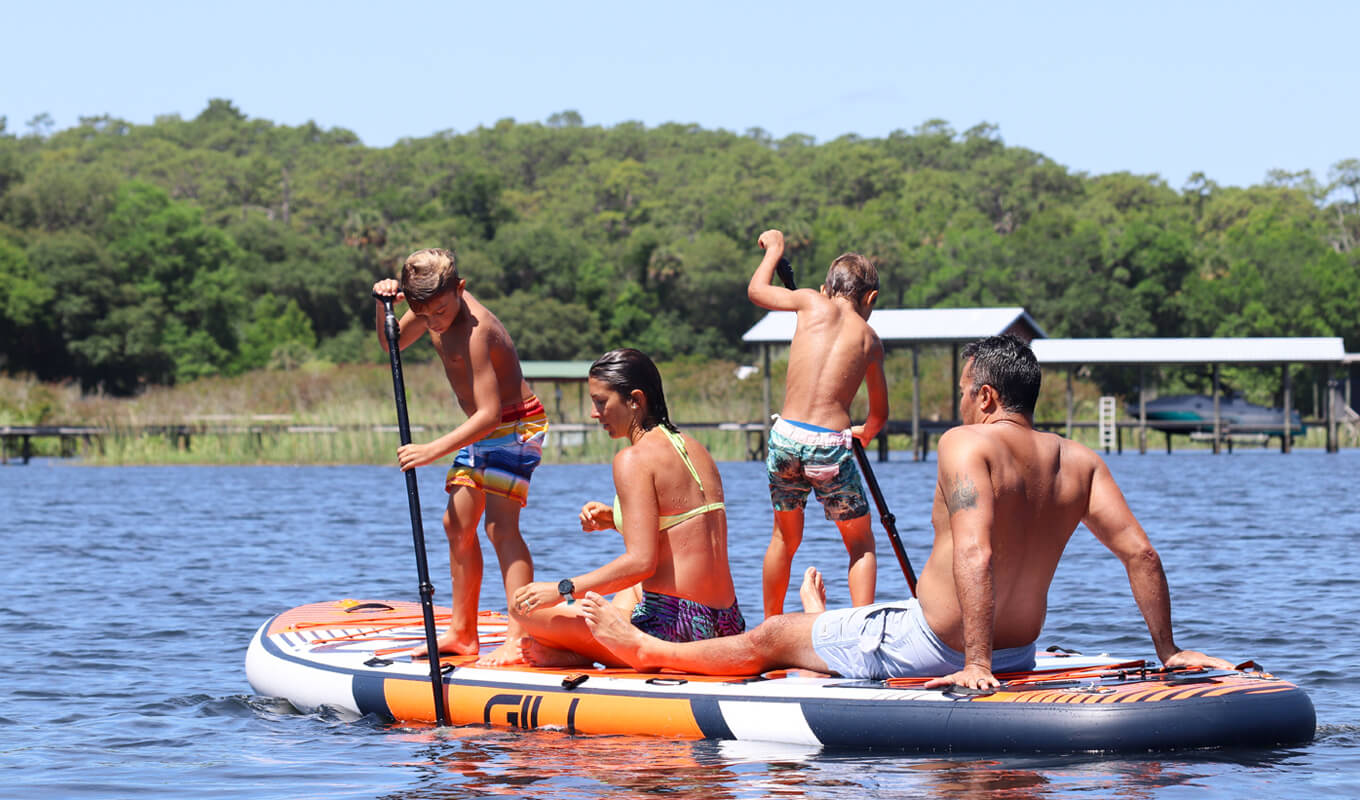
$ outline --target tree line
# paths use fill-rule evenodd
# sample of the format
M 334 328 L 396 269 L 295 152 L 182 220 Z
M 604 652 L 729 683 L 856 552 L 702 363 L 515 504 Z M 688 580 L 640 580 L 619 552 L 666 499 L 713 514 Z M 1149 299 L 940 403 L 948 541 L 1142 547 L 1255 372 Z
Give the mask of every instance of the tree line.
M 1052 336 L 1342 336 L 1349 350 L 1360 349 L 1360 159 L 1340 160 L 1326 176 L 1273 170 L 1255 187 L 1223 187 L 1199 174 L 1177 189 L 1156 175 L 1074 173 L 1038 152 L 1004 144 L 995 126 L 984 124 L 959 132 L 939 119 L 880 138 L 843 137 L 822 144 L 800 134 L 776 139 L 758 128 L 738 133 L 683 124 L 591 126 L 570 110 L 530 124 L 507 119 L 466 133 L 446 132 L 374 149 L 346 129 L 280 125 L 249 117 L 228 100 L 214 99 L 193 120 L 167 115 L 146 126 L 100 115 L 58 132 L 41 116 L 23 133 L 0 127 L 0 368 L 121 395 L 144 386 L 319 360 L 346 362 L 383 359 L 372 339 L 369 287 L 420 246 L 452 246 L 471 289 L 503 319 L 525 359 L 588 358 L 625 343 L 662 358 L 743 358 L 740 335 L 764 313 L 747 302 L 744 287 L 760 255 L 754 240 L 768 226 L 784 229 L 801 282 L 814 286 L 840 251 L 862 251 L 879 266 L 882 307 L 1024 306 Z

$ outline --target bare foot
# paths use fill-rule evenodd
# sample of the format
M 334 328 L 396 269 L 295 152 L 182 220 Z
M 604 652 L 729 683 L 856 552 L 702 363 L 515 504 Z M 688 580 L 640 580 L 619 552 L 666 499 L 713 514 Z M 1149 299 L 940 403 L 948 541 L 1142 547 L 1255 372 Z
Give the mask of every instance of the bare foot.
M 621 610 L 596 592 L 588 592 L 579 602 L 587 627 L 595 638 L 621 661 L 640 671 L 654 671 L 661 665 L 650 662 L 647 652 L 650 638 L 634 627 Z
M 452 631 L 446 631 L 437 638 L 438 653 L 453 655 L 476 655 L 479 651 L 480 647 L 475 631 L 470 638 L 459 635 Z M 423 659 L 427 657 L 428 649 L 426 641 L 422 641 L 416 646 L 411 648 L 410 653 L 412 659 Z
M 475 662 L 477 666 L 503 666 L 530 663 L 526 661 L 521 645 L 527 637 L 508 638 L 489 653 L 482 656 Z
M 519 641 L 520 660 L 532 666 L 549 668 L 558 667 L 587 666 L 593 666 L 593 660 L 569 650 L 554 648 L 544 644 L 531 636 L 524 636 Z
M 814 567 L 807 567 L 799 592 L 804 612 L 809 613 L 821 613 L 826 611 L 826 589 L 820 572 Z

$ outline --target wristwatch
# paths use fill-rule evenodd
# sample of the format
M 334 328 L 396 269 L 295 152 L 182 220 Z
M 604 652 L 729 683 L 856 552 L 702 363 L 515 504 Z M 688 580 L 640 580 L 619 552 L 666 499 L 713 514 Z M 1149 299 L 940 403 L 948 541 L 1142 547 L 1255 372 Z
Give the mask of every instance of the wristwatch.
M 574 596 L 575 589 L 573 581 L 569 578 L 563 578 L 558 584 L 557 588 L 559 593 L 569 605 L 576 599 Z

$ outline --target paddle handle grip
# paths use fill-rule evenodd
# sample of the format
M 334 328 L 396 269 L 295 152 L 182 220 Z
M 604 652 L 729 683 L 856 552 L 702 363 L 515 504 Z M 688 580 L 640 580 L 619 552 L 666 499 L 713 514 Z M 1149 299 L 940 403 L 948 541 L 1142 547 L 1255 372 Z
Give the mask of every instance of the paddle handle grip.
M 796 290 L 796 286 L 791 264 L 787 258 L 781 256 L 776 265 L 776 274 L 787 289 L 792 290 Z

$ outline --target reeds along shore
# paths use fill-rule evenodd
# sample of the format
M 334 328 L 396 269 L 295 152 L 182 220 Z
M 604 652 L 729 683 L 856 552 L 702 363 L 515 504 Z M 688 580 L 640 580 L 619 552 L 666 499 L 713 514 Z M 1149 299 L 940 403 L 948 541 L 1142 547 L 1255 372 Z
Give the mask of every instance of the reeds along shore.
M 260 370 L 232 378 L 212 377 L 172 387 L 151 387 L 131 399 L 83 394 L 75 384 L 44 384 L 30 378 L 0 376 L 0 425 L 64 425 L 97 427 L 108 433 L 88 441 L 77 439 L 75 457 L 89 464 L 391 464 L 397 444 L 391 374 L 386 364 L 310 364 L 291 371 Z M 735 362 L 688 360 L 661 364 L 671 418 L 679 423 L 763 422 L 762 379 L 758 373 L 739 381 Z M 594 426 L 584 385 L 541 383 L 534 385 L 557 428 L 544 451 L 544 463 L 605 462 L 622 446 Z M 405 364 L 404 374 L 414 441 L 426 441 L 456 426 L 463 418 L 439 364 L 431 362 Z M 920 359 L 923 419 L 950 419 L 953 380 L 949 351 L 925 351 Z M 741 460 L 751 456 L 747 433 L 694 426 L 688 430 L 720 460 Z M 911 416 L 910 353 L 889 353 L 887 367 L 893 420 Z M 1035 418 L 1052 422 L 1066 418 L 1065 381 L 1049 376 Z M 1092 383 L 1078 379 L 1074 386 L 1076 419 L 1094 420 L 1099 391 Z M 61 441 L 51 438 L 32 441 L 34 456 L 60 456 Z M 782 392 L 784 363 L 773 366 L 771 402 L 777 412 Z M 1321 446 L 1320 432 L 1311 428 L 1298 447 Z M 909 436 L 891 436 L 890 449 L 911 449 Z M 167 426 L 185 426 L 198 432 L 187 437 L 165 433 Z M 1094 446 L 1095 431 L 1078 429 L 1073 436 Z M 868 409 L 862 396 L 853 411 L 860 420 Z M 1183 439 L 1177 447 L 1202 447 Z

